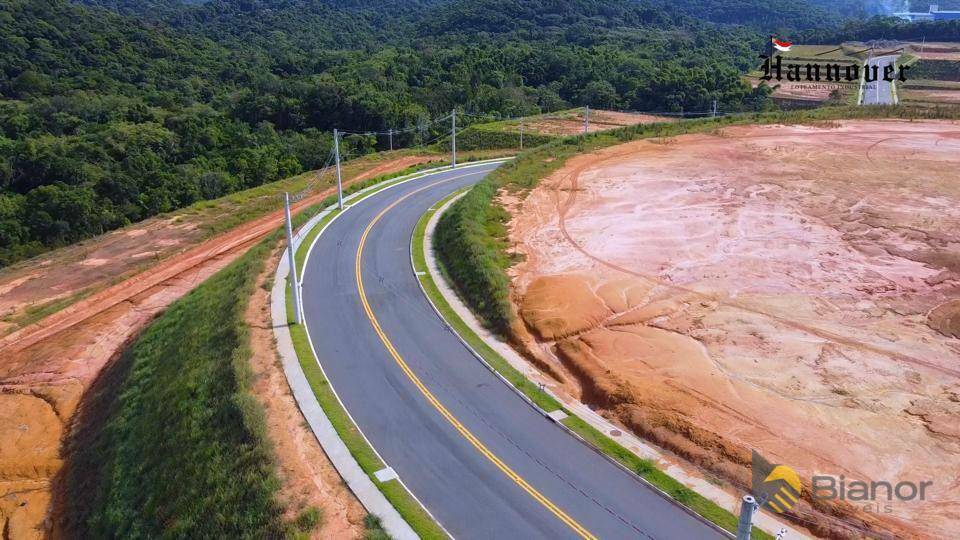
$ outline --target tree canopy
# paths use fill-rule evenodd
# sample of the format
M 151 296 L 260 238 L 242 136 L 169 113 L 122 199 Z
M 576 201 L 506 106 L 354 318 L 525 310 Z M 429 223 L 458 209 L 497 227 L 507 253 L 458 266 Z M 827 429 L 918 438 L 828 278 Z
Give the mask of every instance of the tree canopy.
M 415 126 L 458 107 L 468 112 L 505 115 L 529 114 L 583 105 L 649 111 L 706 110 L 715 98 L 725 111 L 766 107 L 764 94 L 751 90 L 741 79 L 772 28 L 800 29 L 829 24 L 833 16 L 823 7 L 792 0 L 528 0 L 218 0 L 181 2 L 177 0 L 7 0 L 0 12 L 0 265 L 161 213 L 320 166 L 328 155 L 333 127 L 361 132 Z M 356 154 L 374 149 L 365 138 L 347 140 L 348 150 Z M 446 127 L 437 125 L 427 136 L 439 136 Z M 410 145 L 413 135 L 396 142 Z

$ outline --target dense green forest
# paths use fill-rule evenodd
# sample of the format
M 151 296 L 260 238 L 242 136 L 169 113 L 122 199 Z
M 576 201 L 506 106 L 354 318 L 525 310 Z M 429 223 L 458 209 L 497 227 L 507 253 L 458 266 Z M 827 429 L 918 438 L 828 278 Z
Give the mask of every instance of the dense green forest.
M 0 6 L 0 266 L 161 213 L 320 166 L 328 155 L 333 127 L 356 131 L 425 126 L 399 137 L 396 143 L 407 146 L 441 138 L 447 126 L 428 123 L 456 107 L 465 112 L 507 116 L 557 110 L 580 105 L 650 111 L 705 110 L 715 98 L 726 112 L 770 107 L 764 91 L 752 91 L 739 76 L 753 64 L 767 33 L 826 32 L 839 19 L 826 0 L 570 0 L 211 0 L 206 2 L 169 0 L 5 0 Z M 352 135 L 345 142 L 347 152 L 354 155 L 385 147 L 386 139 Z

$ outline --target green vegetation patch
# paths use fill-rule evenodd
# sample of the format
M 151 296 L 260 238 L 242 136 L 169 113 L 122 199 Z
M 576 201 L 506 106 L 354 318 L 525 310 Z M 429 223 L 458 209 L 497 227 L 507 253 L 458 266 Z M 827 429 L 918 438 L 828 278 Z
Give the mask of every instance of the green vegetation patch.
M 65 514 L 66 525 L 81 537 L 171 538 L 184 537 L 266 538 L 283 536 L 289 531 L 274 495 L 278 487 L 270 445 L 266 437 L 262 411 L 250 391 L 248 332 L 242 316 L 271 244 L 266 240 L 170 307 L 95 384 L 78 417 L 77 429 L 67 442 L 70 458 L 65 485 L 69 501 Z
M 419 272 L 426 272 L 419 279 L 428 297 L 444 318 L 465 341 L 476 351 L 502 376 L 529 399 L 542 409 L 549 412 L 563 408 L 561 404 L 549 395 L 543 392 L 510 364 L 481 338 L 459 317 L 440 292 L 432 277 L 427 271 L 424 249 L 424 237 L 427 223 L 439 208 L 460 192 L 451 195 L 438 203 L 421 217 L 415 228 L 412 243 L 412 252 L 414 269 Z
M 521 138 L 519 120 L 506 120 L 486 123 L 473 124 L 466 128 L 457 135 L 457 151 L 504 149 L 520 148 Z M 529 148 L 542 145 L 556 139 L 557 137 L 531 131 L 528 125 L 523 134 L 523 146 Z M 452 143 L 448 137 L 436 145 L 440 151 L 449 151 Z

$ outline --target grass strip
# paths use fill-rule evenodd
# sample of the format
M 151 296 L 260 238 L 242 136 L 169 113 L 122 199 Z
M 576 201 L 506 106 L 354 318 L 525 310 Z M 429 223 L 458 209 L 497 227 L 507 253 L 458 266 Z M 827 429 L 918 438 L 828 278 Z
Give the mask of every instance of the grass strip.
M 503 377 L 528 398 L 545 411 L 549 412 L 561 409 L 561 404 L 549 395 L 541 391 L 537 385 L 530 381 L 492 348 L 469 327 L 456 313 L 442 295 L 428 270 L 423 246 L 426 226 L 431 217 L 449 200 L 461 193 L 457 191 L 438 203 L 420 218 L 415 228 L 413 236 L 412 253 L 415 271 L 424 272 L 419 279 L 431 300 L 448 324 Z
M 108 366 L 90 389 L 67 440 L 64 525 L 75 537 L 175 538 L 186 537 L 275 538 L 294 534 L 293 526 L 283 521 L 283 509 L 275 497 L 278 486 L 270 441 L 267 437 L 262 409 L 250 391 L 249 334 L 243 315 L 270 248 L 279 237 L 276 233 L 179 300 L 145 330 L 120 359 Z
M 430 300 L 441 313 L 446 322 L 494 369 L 524 395 L 548 413 L 559 409 L 568 415 L 561 423 L 596 448 L 702 517 L 728 531 L 735 532 L 738 520 L 736 516 L 683 484 L 656 467 L 651 461 L 639 457 L 563 407 L 557 400 L 542 391 L 477 335 L 453 309 L 439 290 L 426 264 L 424 248 L 424 238 L 427 224 L 433 215 L 447 202 L 462 192 L 457 192 L 447 197 L 426 212 L 417 223 L 412 239 L 412 257 L 415 271 L 424 273 L 418 276 Z M 753 539 L 772 540 L 772 536 L 754 526 Z M 441 262 L 440 271 L 449 282 Z

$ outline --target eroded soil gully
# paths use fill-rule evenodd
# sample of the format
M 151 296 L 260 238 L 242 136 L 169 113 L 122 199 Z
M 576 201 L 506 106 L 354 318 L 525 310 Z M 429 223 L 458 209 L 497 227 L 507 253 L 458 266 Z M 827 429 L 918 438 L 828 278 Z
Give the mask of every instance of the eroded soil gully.
M 939 489 L 928 502 L 895 506 L 883 519 L 858 511 L 847 518 L 902 533 L 935 536 L 960 531 L 960 396 L 960 341 L 955 337 L 960 280 L 960 126 L 947 122 L 852 121 L 814 126 L 753 126 L 728 128 L 716 133 L 635 142 L 573 159 L 512 208 L 511 240 L 525 260 L 511 270 L 516 306 L 524 325 L 516 331 L 541 361 L 566 374 L 566 389 L 634 430 L 707 468 L 745 485 L 749 480 L 749 448 L 795 467 L 806 477 L 815 472 L 865 479 L 937 478 Z

